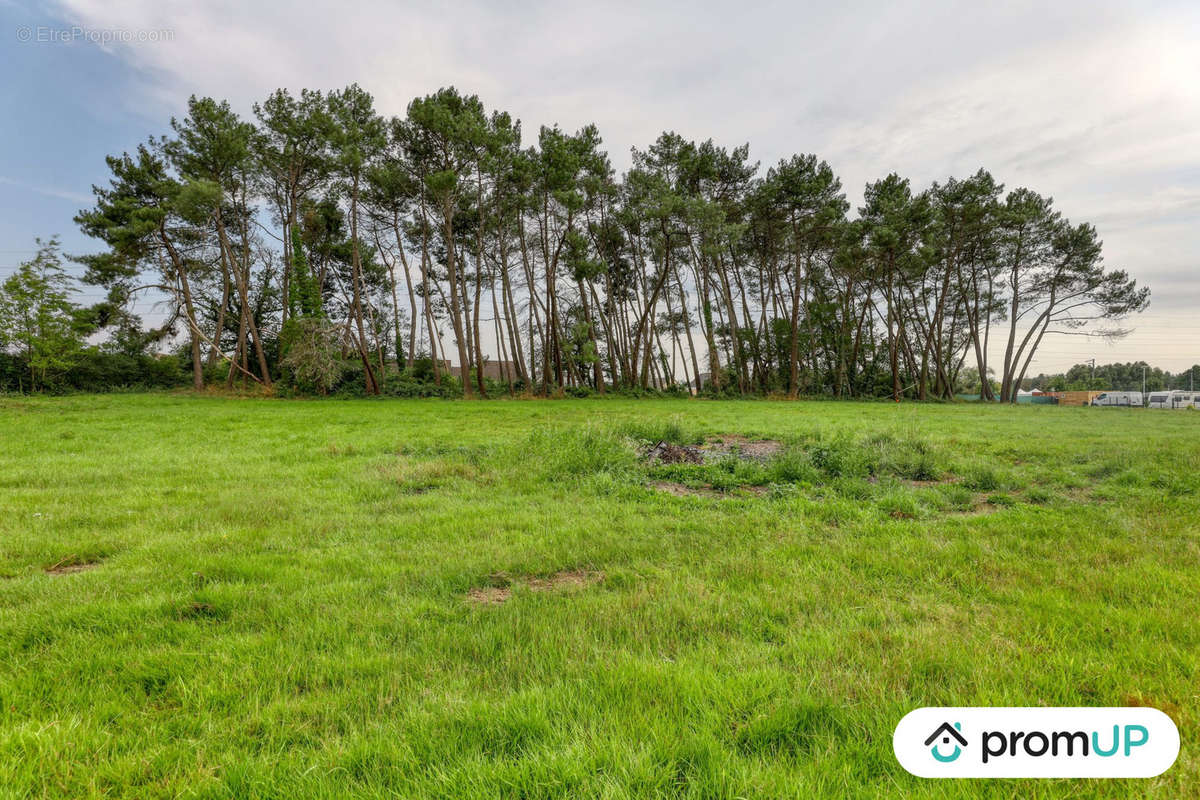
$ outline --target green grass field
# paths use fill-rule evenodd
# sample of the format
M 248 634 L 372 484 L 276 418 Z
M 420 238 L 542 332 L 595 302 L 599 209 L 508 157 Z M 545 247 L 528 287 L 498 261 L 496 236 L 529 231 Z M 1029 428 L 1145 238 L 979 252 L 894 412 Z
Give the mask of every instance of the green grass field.
M 1113 409 L 666 400 L 487 401 L 293 401 L 162 395 L 0 400 L 0 797 L 605 797 L 1182 797 L 1200 795 L 1200 414 Z M 1171 714 L 1182 733 L 1180 760 L 1160 778 L 1134 781 L 929 781 L 908 776 L 891 755 L 891 731 L 908 710 L 925 705 L 1121 705 L 1150 704 Z M 729 434 L 780 440 L 784 449 L 767 460 L 648 466 L 637 448 L 659 437 L 683 443 Z

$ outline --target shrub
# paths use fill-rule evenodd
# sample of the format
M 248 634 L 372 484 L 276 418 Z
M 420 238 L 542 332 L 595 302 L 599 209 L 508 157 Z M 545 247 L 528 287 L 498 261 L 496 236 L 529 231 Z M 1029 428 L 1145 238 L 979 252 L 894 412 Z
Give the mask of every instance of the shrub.
M 407 373 L 389 374 L 384 377 L 381 384 L 381 394 L 392 397 L 417 398 L 456 398 L 461 396 L 461 388 L 458 381 L 450 379 L 450 376 L 444 376 L 441 385 L 433 382 L 426 382 L 415 380 Z
M 282 364 L 289 372 L 298 387 L 303 388 L 312 387 L 322 394 L 328 394 L 340 381 L 346 369 L 345 362 L 341 355 L 342 345 L 342 336 L 340 327 L 321 317 L 311 317 L 290 320 L 287 332 L 287 349 Z

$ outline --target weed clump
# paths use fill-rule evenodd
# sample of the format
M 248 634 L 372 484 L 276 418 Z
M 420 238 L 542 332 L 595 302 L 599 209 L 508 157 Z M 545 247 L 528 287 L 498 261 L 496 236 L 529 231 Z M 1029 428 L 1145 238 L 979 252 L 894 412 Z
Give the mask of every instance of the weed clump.
M 675 445 L 694 445 L 702 443 L 703 439 L 702 435 L 694 430 L 686 428 L 679 417 L 673 417 L 668 419 L 632 422 L 627 422 L 618 427 L 616 433 L 625 437 L 649 444 L 664 442 Z
M 777 483 L 814 485 L 820 482 L 821 474 L 808 452 L 800 449 L 791 449 L 784 452 L 767 465 L 767 473 L 772 482 Z
M 1054 497 L 1053 493 L 1040 487 L 1032 487 L 1026 493 L 1026 499 L 1031 503 L 1038 505 L 1043 505 L 1051 502 Z
M 997 490 L 1001 488 L 1001 482 L 999 476 L 993 468 L 986 466 L 973 466 L 964 475 L 962 483 L 964 487 L 976 491 L 984 492 Z
M 558 429 L 546 428 L 536 430 L 527 438 L 513 460 L 524 468 L 533 468 L 543 479 L 578 478 L 595 475 L 623 476 L 632 475 L 638 465 L 635 444 L 616 431 L 596 425 L 588 425 L 583 427 Z
M 877 466 L 870 448 L 863 448 L 846 436 L 839 436 L 829 441 L 816 444 L 809 451 L 812 464 L 825 475 L 832 478 L 847 477 L 864 477 L 875 474 Z

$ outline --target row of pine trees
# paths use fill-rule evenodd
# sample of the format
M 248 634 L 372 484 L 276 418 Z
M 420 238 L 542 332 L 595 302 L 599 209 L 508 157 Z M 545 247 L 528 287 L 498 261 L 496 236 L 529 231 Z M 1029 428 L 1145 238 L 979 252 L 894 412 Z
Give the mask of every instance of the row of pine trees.
M 354 85 L 340 91 L 275 92 L 243 119 L 226 102 L 194 97 L 168 134 L 108 160 L 111 178 L 76 221 L 106 249 L 85 259 L 87 282 L 106 287 L 114 319 L 140 292 L 156 291 L 170 298 L 170 320 L 187 346 L 195 386 L 214 379 L 271 386 L 281 380 L 326 391 L 352 358 L 367 393 L 379 393 L 386 378 L 431 364 L 433 382 L 442 382 L 449 362 L 464 393 L 682 388 L 699 392 L 950 398 L 966 374 L 997 377 L 999 393 L 984 379 L 975 391 L 1011 401 L 1044 338 L 1062 334 L 1119 336 L 1119 320 L 1146 307 L 1149 293 L 1122 271 L 1105 268 L 1096 229 L 1067 221 L 1048 198 L 1027 189 L 1006 190 L 986 171 L 917 190 L 895 173 L 867 185 L 854 215 L 834 169 L 814 155 L 796 155 L 763 170 L 745 145 L 731 149 L 666 132 L 645 149 L 632 149 L 632 167 L 617 177 L 594 125 L 572 132 L 546 126 L 526 145 L 518 120 L 450 87 L 412 101 L 404 117 L 383 117 L 366 91 Z M 496 363 L 499 381 L 485 382 L 482 365 Z

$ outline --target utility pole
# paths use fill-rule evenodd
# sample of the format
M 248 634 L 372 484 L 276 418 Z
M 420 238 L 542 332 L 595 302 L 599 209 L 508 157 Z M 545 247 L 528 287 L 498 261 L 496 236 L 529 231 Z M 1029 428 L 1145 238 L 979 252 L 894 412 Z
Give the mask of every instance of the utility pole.
M 1091 381 L 1095 382 L 1094 381 L 1095 373 L 1095 358 L 1090 359 L 1091 371 Z
M 1142 373 L 1142 383 L 1143 387 L 1142 391 L 1143 397 L 1143 402 L 1145 402 L 1146 388 L 1146 366 L 1147 365 L 1143 364 Z

